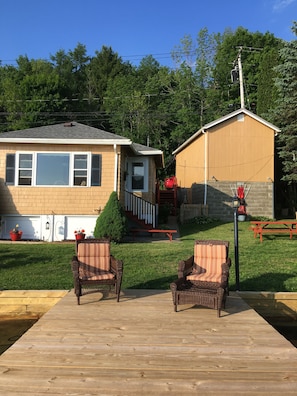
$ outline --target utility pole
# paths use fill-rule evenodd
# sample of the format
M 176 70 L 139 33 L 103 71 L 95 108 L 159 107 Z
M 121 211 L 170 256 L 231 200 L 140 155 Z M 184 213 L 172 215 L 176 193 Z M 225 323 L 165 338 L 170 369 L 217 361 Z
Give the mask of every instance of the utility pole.
M 241 61 L 241 57 L 242 47 L 239 47 L 239 51 L 236 59 L 233 63 L 234 68 L 231 72 L 231 79 L 233 83 L 238 82 L 239 82 L 240 92 L 240 94 L 241 108 L 245 108 L 244 99 L 244 95 L 243 78 L 242 65 Z
M 240 48 L 237 59 L 238 69 L 239 74 L 239 78 L 240 94 L 241 108 L 245 108 L 244 97 L 243 77 L 242 69 L 241 56 L 242 47 L 240 47 Z
M 236 58 L 234 62 L 233 63 L 233 68 L 231 72 L 231 79 L 232 83 L 239 83 L 240 90 L 240 94 L 241 108 L 245 108 L 244 97 L 243 73 L 242 68 L 241 55 L 243 51 L 252 52 L 258 52 L 262 51 L 262 48 L 247 47 L 241 46 L 237 46 L 239 47 L 235 47 L 238 49 L 238 53 Z

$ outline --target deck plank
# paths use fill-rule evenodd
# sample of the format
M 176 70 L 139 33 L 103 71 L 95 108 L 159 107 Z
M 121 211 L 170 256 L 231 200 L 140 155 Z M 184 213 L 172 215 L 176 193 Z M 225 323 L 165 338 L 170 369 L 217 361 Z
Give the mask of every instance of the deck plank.
M 235 293 L 228 296 L 226 309 L 218 319 L 214 310 L 190 306 L 179 306 L 179 312 L 174 312 L 170 292 L 153 290 L 125 290 L 118 304 L 113 296 L 105 297 L 98 293 L 82 297 L 79 307 L 72 290 L 65 296 L 10 348 L 0 356 L 0 394 L 12 395 L 150 395 L 198 395 L 224 394 L 229 395 L 296 394 L 297 386 L 297 349 L 276 331 Z

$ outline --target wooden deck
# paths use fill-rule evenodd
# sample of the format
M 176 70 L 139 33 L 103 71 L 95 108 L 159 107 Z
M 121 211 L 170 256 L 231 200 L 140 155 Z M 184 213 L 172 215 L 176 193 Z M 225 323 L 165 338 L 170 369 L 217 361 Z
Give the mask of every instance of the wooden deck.
M 8 350 L 0 358 L 0 394 L 6 396 L 15 395 L 64 395 L 127 395 L 131 396 L 162 395 L 282 395 L 297 394 L 297 350 L 241 299 L 235 293 L 228 297 L 226 309 L 218 319 L 214 310 L 197 307 L 180 306 L 181 311 L 174 313 L 170 292 L 151 290 L 125 290 L 119 304 L 113 298 L 100 299 L 101 294 L 92 294 L 82 297 L 82 305 L 78 306 L 73 291 L 69 292 Z

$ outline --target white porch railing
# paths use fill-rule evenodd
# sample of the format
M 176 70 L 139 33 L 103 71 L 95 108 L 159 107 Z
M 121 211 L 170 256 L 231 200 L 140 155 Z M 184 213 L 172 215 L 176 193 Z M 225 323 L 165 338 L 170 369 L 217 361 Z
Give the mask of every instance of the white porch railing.
M 156 227 L 156 216 L 157 214 L 156 205 L 153 204 L 125 190 L 125 210 L 130 212 L 140 220 L 143 220 L 147 224 L 151 224 L 153 229 Z

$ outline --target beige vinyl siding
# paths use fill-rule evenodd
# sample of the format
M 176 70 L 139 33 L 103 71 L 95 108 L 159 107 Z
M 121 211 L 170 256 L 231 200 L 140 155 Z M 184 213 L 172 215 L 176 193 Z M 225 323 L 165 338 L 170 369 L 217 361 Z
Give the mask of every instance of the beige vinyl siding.
M 204 147 L 206 136 L 201 134 L 200 136 L 183 150 L 176 155 L 176 175 L 178 186 L 186 188 L 191 188 L 193 182 L 198 183 L 204 183 L 205 155 L 205 149 Z
M 274 130 L 247 115 L 241 115 L 238 117 L 234 117 L 222 123 L 218 124 L 207 131 L 199 135 L 187 146 L 176 155 L 176 175 L 179 187 L 191 188 L 194 183 L 204 183 L 206 175 L 206 181 L 217 180 L 217 181 L 250 182 L 266 182 L 274 177 Z M 205 159 L 205 148 L 206 150 L 206 162 Z
M 260 123 L 248 116 L 244 116 L 244 121 L 239 121 L 235 118 L 213 128 L 208 133 L 208 175 L 207 179 L 209 180 L 214 176 L 217 180 L 242 181 L 249 181 L 257 182 L 262 181 L 266 182 L 270 177 L 272 180 L 274 173 L 274 131 L 263 124 Z
M 102 163 L 101 186 L 97 187 L 49 187 L 17 186 L 5 186 L 5 169 L 6 165 L 5 160 L 0 162 L 0 186 L 1 190 L 0 211 L 1 214 L 14 214 L 21 213 L 22 215 L 31 214 L 65 214 L 94 215 L 98 213 L 96 209 L 103 209 L 110 195 L 114 188 L 114 177 L 115 155 L 113 146 L 108 146 L 48 145 L 44 146 L 39 144 L 33 145 L 20 144 L 16 145 L 2 144 L 2 158 L 5 158 L 7 153 L 14 153 L 18 151 L 23 151 L 34 152 L 38 151 L 61 152 L 89 152 L 102 155 Z

